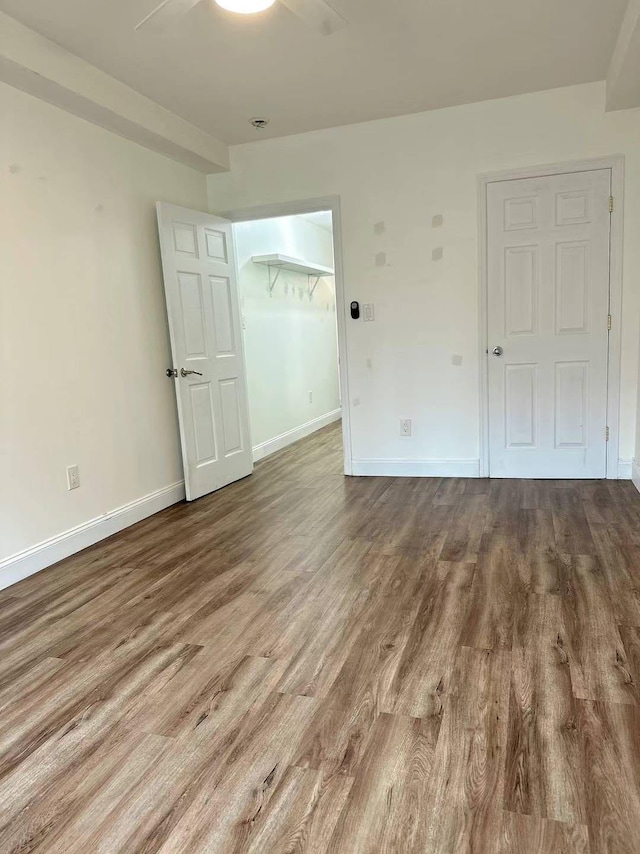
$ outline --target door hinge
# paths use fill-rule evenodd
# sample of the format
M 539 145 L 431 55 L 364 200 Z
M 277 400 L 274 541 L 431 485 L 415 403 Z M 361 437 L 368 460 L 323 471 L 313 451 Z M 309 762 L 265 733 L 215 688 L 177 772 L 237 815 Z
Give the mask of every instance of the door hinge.
M 608 443 L 610 436 L 610 431 L 608 426 L 606 426 L 605 429 L 605 441 L 607 441 Z
M 607 329 L 610 331 L 612 328 L 612 315 L 610 314 L 608 314 L 607 323 Z
M 609 198 L 609 212 L 612 213 L 614 209 L 614 197 L 611 195 Z

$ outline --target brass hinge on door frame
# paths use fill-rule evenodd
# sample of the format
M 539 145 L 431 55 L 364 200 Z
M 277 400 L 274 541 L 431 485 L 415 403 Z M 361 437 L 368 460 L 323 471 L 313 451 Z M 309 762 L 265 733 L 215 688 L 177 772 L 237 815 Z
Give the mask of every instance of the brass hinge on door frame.
M 614 209 L 614 197 L 611 195 L 609 198 L 609 212 L 612 213 Z
M 607 441 L 608 442 L 610 438 L 610 431 L 608 426 L 606 426 L 605 429 L 605 441 Z

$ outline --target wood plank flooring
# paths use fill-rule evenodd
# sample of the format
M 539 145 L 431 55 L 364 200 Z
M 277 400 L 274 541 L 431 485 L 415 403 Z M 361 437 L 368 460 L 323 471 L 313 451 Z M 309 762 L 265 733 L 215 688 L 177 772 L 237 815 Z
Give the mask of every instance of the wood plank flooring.
M 336 424 L 260 463 L 252 477 L 189 505 L 180 504 L 0 593 L 0 853 L 13 852 L 206 852 L 374 854 L 381 852 L 445 854 L 638 854 L 640 847 L 640 496 L 629 482 L 509 481 L 341 477 L 340 430 Z

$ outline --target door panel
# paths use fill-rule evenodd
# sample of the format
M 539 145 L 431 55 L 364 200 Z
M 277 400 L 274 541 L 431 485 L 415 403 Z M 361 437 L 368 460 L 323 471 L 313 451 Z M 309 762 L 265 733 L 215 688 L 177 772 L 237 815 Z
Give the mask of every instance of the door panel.
M 203 383 L 189 383 L 187 388 L 191 406 L 190 416 L 193 420 L 195 443 L 195 463 L 199 465 L 217 460 L 215 429 L 215 409 L 213 404 L 210 381 Z
M 609 291 L 610 169 L 491 183 L 487 187 L 488 259 L 489 424 L 490 472 L 491 477 L 598 478 L 606 476 L 606 423 Z
M 207 256 L 211 259 L 220 261 L 224 263 L 228 263 L 227 242 L 226 235 L 223 229 L 205 228 L 204 231 Z
M 520 364 L 522 365 L 507 365 L 505 373 L 506 380 L 505 384 L 506 402 L 505 408 L 506 416 L 506 448 L 534 448 L 536 444 L 537 402 L 537 365 Z
M 157 208 L 166 298 L 174 367 L 194 373 L 175 378 L 187 498 L 191 500 L 221 487 L 251 473 L 253 467 L 249 428 L 245 371 L 236 274 L 234 266 L 231 224 L 224 219 L 158 202 Z
M 589 295 L 588 291 L 589 273 L 588 269 L 590 246 L 587 241 L 558 243 L 556 247 L 556 334 L 575 333 L 585 333 L 589 331 Z
M 215 338 L 218 356 L 235 356 L 235 339 L 233 325 L 233 318 L 231 288 L 231 284 L 228 278 L 210 277 L 210 283 L 212 291 L 214 324 L 215 328 Z
M 588 397 L 588 380 L 589 364 L 585 362 L 560 362 L 555 365 L 556 372 L 555 383 L 556 394 L 555 407 L 555 448 L 587 448 L 587 426 L 589 406 Z
M 538 276 L 539 259 L 538 254 L 539 246 L 523 246 L 521 247 L 508 247 L 505 251 L 505 315 L 506 321 L 505 332 L 506 336 L 514 335 L 533 334 L 537 333 L 537 310 L 539 285 Z
M 242 451 L 242 432 L 238 388 L 237 380 L 227 379 L 219 383 L 222 410 L 225 445 L 225 455 L 228 456 Z
M 189 360 L 207 358 L 206 336 L 204 320 L 204 313 L 201 278 L 199 274 L 179 273 L 177 278 L 179 291 L 183 330 L 183 337 L 185 350 L 184 357 Z

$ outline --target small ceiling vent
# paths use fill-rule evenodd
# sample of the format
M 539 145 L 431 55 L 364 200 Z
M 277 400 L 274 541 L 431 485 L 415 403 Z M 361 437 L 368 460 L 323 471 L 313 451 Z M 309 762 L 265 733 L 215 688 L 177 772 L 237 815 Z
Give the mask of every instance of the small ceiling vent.
M 263 118 L 255 117 L 250 119 L 250 124 L 255 127 L 260 129 L 265 128 L 268 124 L 270 120 Z

